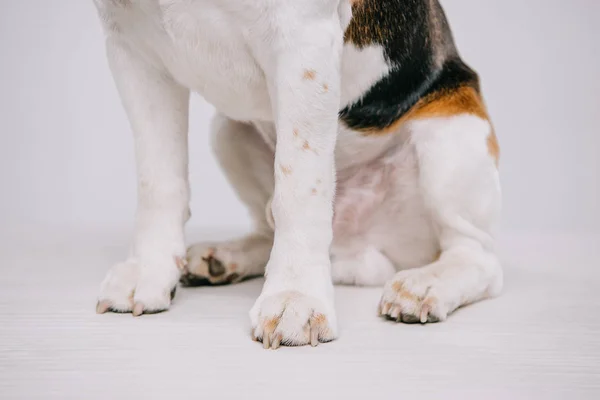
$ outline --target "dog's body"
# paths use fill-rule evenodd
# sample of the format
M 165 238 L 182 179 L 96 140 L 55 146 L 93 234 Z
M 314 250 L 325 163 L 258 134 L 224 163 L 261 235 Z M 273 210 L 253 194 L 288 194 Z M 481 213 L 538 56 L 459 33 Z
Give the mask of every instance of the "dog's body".
M 136 231 L 130 260 L 112 268 L 102 286 L 98 310 L 131 311 L 135 314 L 168 309 L 171 291 L 180 278 L 189 285 L 197 282 L 228 283 L 269 272 L 262 293 L 251 312 L 253 334 L 267 345 L 317 343 L 335 338 L 337 333 L 331 281 L 344 284 L 385 285 L 379 313 L 408 323 L 441 320 L 458 307 L 500 293 L 503 274 L 494 252 L 490 228 L 500 209 L 500 190 L 497 169 L 498 147 L 480 95 L 477 75 L 460 60 L 438 0 L 160 0 L 95 0 L 107 34 L 108 58 L 136 138 L 139 197 Z M 213 123 L 213 144 L 220 163 L 256 223 L 256 233 L 234 242 L 192 245 L 185 262 L 183 226 L 189 216 L 187 170 L 187 119 L 189 90 L 198 92 L 216 107 L 219 113 Z

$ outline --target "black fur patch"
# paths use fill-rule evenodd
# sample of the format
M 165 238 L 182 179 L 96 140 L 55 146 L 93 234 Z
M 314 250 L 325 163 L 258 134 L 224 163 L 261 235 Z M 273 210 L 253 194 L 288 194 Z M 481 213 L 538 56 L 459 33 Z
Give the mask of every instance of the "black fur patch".
M 442 9 L 437 0 L 362 0 L 353 4 L 353 18 L 345 33 L 345 40 L 360 48 L 373 44 L 381 45 L 384 49 L 386 59 L 390 66 L 390 73 L 377 82 L 361 99 L 340 111 L 340 118 L 348 127 L 359 130 L 382 130 L 391 125 L 405 114 L 420 100 L 437 92 L 444 92 L 460 86 L 469 85 L 479 91 L 478 76 L 460 58 L 456 49 L 450 29 Z

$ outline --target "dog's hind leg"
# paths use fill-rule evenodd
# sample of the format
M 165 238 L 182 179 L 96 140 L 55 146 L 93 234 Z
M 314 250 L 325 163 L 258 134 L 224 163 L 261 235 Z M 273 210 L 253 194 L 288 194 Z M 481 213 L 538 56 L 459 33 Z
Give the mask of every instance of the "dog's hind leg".
M 418 160 L 419 186 L 426 209 L 434 223 L 441 251 L 440 259 L 421 267 L 400 271 L 386 284 L 380 304 L 380 313 L 394 320 L 405 322 L 432 322 L 444 319 L 458 307 L 499 294 L 503 282 L 501 265 L 495 253 L 491 227 L 499 213 L 501 200 L 499 179 L 496 164 L 497 146 L 491 125 L 487 119 L 466 110 L 460 114 L 418 119 L 410 123 L 411 137 Z M 457 105 L 465 104 L 466 99 Z
M 186 285 L 221 284 L 232 283 L 250 277 L 263 275 L 273 243 L 273 230 L 268 221 L 266 209 L 274 188 L 273 165 L 274 154 L 253 125 L 234 121 L 218 114 L 212 122 L 212 144 L 219 163 L 238 196 L 248 209 L 256 227 L 253 233 L 239 239 L 223 242 L 197 243 L 188 248 L 186 272 L 181 278 L 181 282 Z

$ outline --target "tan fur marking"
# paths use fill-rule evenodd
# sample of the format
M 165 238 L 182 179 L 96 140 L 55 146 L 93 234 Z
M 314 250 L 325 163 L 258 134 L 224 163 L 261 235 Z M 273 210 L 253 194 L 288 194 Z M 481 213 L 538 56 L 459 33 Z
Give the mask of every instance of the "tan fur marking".
M 415 295 L 409 292 L 404 290 L 402 283 L 398 282 L 394 282 L 392 286 L 392 289 L 397 292 L 401 299 L 402 299 L 414 302 L 418 302 L 422 299 L 420 299 Z
M 292 170 L 290 166 L 280 165 L 281 172 L 286 176 L 289 176 L 292 172 Z
M 421 302 L 421 299 L 418 297 L 409 292 L 403 292 L 400 294 L 400 298 L 404 300 L 412 302 L 417 303 Z
M 417 108 L 413 111 L 409 112 L 411 119 L 418 119 L 438 117 L 447 117 L 466 113 L 474 115 L 487 120 L 488 115 L 480 95 L 473 87 L 463 86 L 451 92 L 440 94 L 434 94 L 428 98 L 422 103 L 417 103 Z
M 317 189 L 315 188 L 314 187 L 311 191 L 312 196 L 313 195 L 316 195 L 317 193 Z
M 317 314 L 312 317 L 312 321 L 311 322 L 315 324 L 321 324 L 326 323 L 327 319 L 326 319 L 325 315 L 321 314 Z
M 397 292 L 400 293 L 403 289 L 403 285 L 399 282 L 394 282 L 392 285 L 392 289 Z
M 299 132 L 298 129 L 294 129 L 293 132 L 294 137 L 298 137 L 299 136 Z
M 499 163 L 500 153 L 500 148 L 494 131 L 493 130 L 487 138 L 487 142 L 488 152 L 494 160 L 497 167 Z
M 322 85 L 324 92 L 328 92 L 329 88 L 328 83 L 327 85 L 326 83 Z
M 269 319 L 264 322 L 264 331 L 267 332 L 274 332 L 279 322 L 280 317 L 274 317 Z
M 303 78 L 305 80 L 314 80 L 316 76 L 316 71 L 311 69 L 307 69 L 304 71 Z
M 479 93 L 473 88 L 469 86 L 463 86 L 451 91 L 436 92 L 419 101 L 403 116 L 388 127 L 382 130 L 370 129 L 362 131 L 368 135 L 373 135 L 386 134 L 396 132 L 401 125 L 411 120 L 432 118 L 449 117 L 462 114 L 471 114 L 476 116 L 485 120 L 489 120 L 485 105 Z

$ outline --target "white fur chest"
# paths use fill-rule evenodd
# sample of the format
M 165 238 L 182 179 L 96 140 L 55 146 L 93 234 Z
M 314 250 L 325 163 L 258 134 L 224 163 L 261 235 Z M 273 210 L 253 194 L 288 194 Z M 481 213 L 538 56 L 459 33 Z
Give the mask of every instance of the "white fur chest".
M 281 17 L 275 12 L 269 12 L 269 1 L 263 0 L 95 0 L 107 33 L 127 42 L 157 67 L 164 70 L 182 85 L 200 94 L 220 112 L 233 119 L 244 121 L 272 121 L 272 110 L 266 81 L 262 68 L 258 64 L 253 52 L 269 45 L 269 24 Z M 342 70 L 341 107 L 359 98 L 375 82 L 389 71 L 380 46 L 372 46 L 359 50 L 348 44 L 344 49 L 342 57 Z M 339 15 L 342 26 L 346 26 L 352 17 L 349 2 L 340 0 Z
M 250 18 L 257 9 L 251 2 L 243 0 L 96 0 L 99 9 L 109 35 L 117 36 L 139 51 L 158 68 L 163 69 L 182 85 L 200 94 L 221 112 L 235 120 L 271 120 L 271 108 L 265 80 L 261 69 L 256 63 L 247 45 L 252 29 L 242 23 L 243 19 Z

